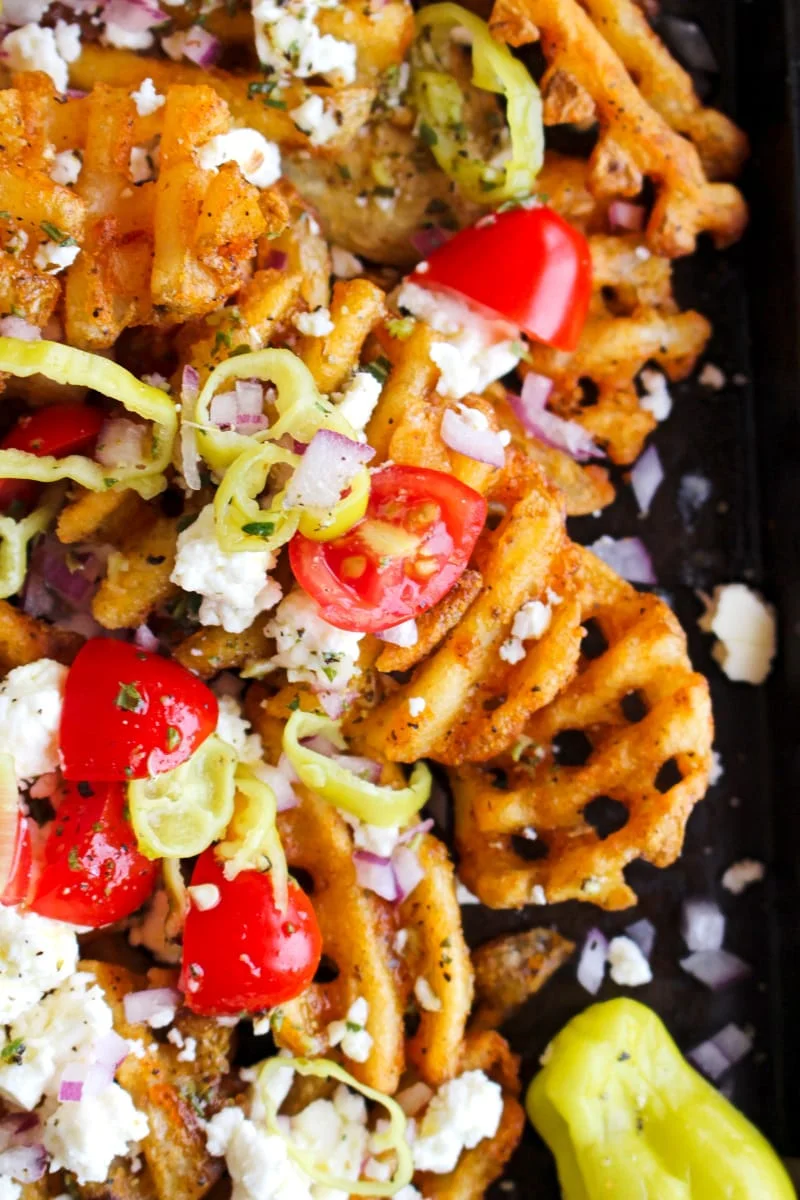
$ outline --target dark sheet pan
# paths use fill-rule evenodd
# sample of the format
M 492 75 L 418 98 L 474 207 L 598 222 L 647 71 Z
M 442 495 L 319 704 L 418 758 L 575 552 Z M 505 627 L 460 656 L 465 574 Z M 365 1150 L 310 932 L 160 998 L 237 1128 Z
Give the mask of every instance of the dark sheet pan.
M 642 536 L 652 553 L 661 587 L 688 631 L 693 661 L 711 680 L 723 777 L 690 819 L 685 853 L 678 864 L 663 872 L 638 863 L 626 874 L 642 900 L 637 910 L 607 915 L 586 905 L 567 904 L 515 914 L 465 909 L 466 928 L 472 942 L 544 921 L 580 942 L 595 923 L 611 936 L 642 915 L 658 926 L 653 983 L 632 993 L 662 1014 L 685 1051 L 731 1021 L 756 1031 L 755 1051 L 721 1085 L 787 1156 L 800 1154 L 800 1028 L 794 1012 L 800 974 L 800 922 L 798 915 L 800 844 L 800 469 L 800 446 L 797 306 L 797 116 L 800 111 L 800 2 L 792 0 L 666 0 L 664 11 L 699 21 L 718 56 L 722 74 L 708 80 L 708 100 L 737 117 L 753 138 L 754 154 L 743 184 L 753 209 L 753 224 L 743 244 L 720 256 L 709 247 L 678 267 L 680 300 L 710 316 L 716 330 L 706 359 L 722 368 L 729 382 L 720 392 L 703 388 L 694 380 L 673 388 L 674 413 L 654 436 L 668 475 L 646 520 L 639 519 L 631 492 L 624 484 L 610 514 L 573 522 L 573 536 L 589 543 L 602 533 Z M 710 658 L 711 641 L 695 627 L 702 608 L 695 591 L 738 579 L 761 589 L 778 607 L 783 653 L 766 688 L 731 684 Z M 681 902 L 686 895 L 712 896 L 728 915 L 727 947 L 754 966 L 751 980 L 713 994 L 678 970 L 684 948 L 678 930 Z M 591 1000 L 576 982 L 574 960 L 509 1025 L 506 1031 L 524 1060 L 523 1077 L 527 1084 L 550 1037 Z M 559 1192 L 549 1154 L 530 1128 L 496 1196 L 556 1198 Z M 746 856 L 767 864 L 767 879 L 736 898 L 720 886 L 726 867 Z M 681 479 L 695 473 L 711 482 L 710 498 L 694 515 L 681 500 Z M 607 980 L 597 999 L 608 999 L 622 991 Z

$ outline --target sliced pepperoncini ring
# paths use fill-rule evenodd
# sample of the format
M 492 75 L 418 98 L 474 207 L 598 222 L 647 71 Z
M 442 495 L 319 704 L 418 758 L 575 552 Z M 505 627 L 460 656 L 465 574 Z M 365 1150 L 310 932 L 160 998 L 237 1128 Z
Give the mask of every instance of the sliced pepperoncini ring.
M 411 52 L 411 98 L 420 116 L 423 138 L 440 166 L 453 180 L 461 192 L 476 203 L 493 205 L 530 195 L 544 158 L 544 132 L 540 91 L 522 62 L 492 37 L 487 23 L 456 3 L 441 3 L 422 8 L 416 15 L 417 36 Z M 510 144 L 510 157 L 503 164 L 486 161 L 470 153 L 464 115 L 464 96 L 458 82 L 444 65 L 440 53 L 454 28 L 466 30 L 471 40 L 474 87 L 504 95 Z
M 223 866 L 226 879 L 232 879 L 243 870 L 270 871 L 276 908 L 281 913 L 286 911 L 288 900 L 288 867 L 276 826 L 277 802 L 272 788 L 249 767 L 240 763 L 235 775 L 236 791 L 234 813 L 224 840 L 217 845 L 216 853 Z
M 41 503 L 30 513 L 18 521 L 5 514 L 0 517 L 0 598 L 4 599 L 18 593 L 23 587 L 28 567 L 28 549 L 32 540 L 47 529 L 57 513 L 64 495 L 65 485 L 60 484 L 46 490 Z
M 0 336 L 0 371 L 22 378 L 40 374 L 58 383 L 88 388 L 119 402 L 129 411 L 152 423 L 148 457 L 134 463 L 110 469 L 83 455 L 71 454 L 58 458 L 48 455 L 39 456 L 19 449 L 0 449 L 0 478 L 24 479 L 47 483 L 69 479 L 92 491 L 103 491 L 112 488 L 131 488 L 148 500 L 166 487 L 164 472 L 169 464 L 177 428 L 177 413 L 174 403 L 164 391 L 146 384 L 117 364 L 101 356 L 50 341 L 29 342 Z
M 328 512 L 312 509 L 304 509 L 299 517 L 298 531 L 311 540 L 321 542 L 330 541 L 345 534 L 364 517 L 368 507 L 370 492 L 370 473 L 366 467 L 361 467 L 354 477 L 348 491 L 340 500 L 334 509 Z
M 318 735 L 324 736 L 338 748 L 344 750 L 347 744 L 337 723 L 326 717 L 298 710 L 291 715 L 283 731 L 283 748 L 302 783 L 317 795 L 368 824 L 386 827 L 404 824 L 422 808 L 430 796 L 432 778 L 427 765 L 420 761 L 414 766 L 407 786 L 399 789 L 373 784 L 359 777 L 335 761 L 302 745 L 302 740 Z
M 257 498 L 264 490 L 270 472 L 275 465 L 282 464 L 295 468 L 300 462 L 300 457 L 271 442 L 255 442 L 245 439 L 249 443 L 227 469 L 214 498 L 215 529 L 220 547 L 227 553 L 263 550 L 275 551 L 288 542 L 298 528 L 299 512 L 283 508 L 283 490 L 275 496 L 269 509 L 260 507 Z

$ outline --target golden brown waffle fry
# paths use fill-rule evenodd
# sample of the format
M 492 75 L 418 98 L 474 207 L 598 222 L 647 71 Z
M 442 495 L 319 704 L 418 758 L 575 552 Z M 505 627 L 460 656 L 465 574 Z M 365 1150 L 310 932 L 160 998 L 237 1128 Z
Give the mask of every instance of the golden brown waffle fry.
M 581 556 L 581 622 L 591 621 L 607 645 L 596 658 L 582 651 L 573 680 L 527 722 L 520 762 L 506 755 L 485 768 L 465 764 L 451 776 L 456 802 L 456 836 L 464 882 L 488 905 L 501 908 L 581 898 L 609 909 L 625 908 L 636 900 L 622 873 L 629 862 L 640 857 L 657 866 L 668 866 L 681 854 L 684 829 L 693 807 L 705 794 L 710 766 L 713 729 L 707 680 L 690 669 L 684 633 L 670 609 L 658 597 L 639 594 L 585 550 Z M 560 766 L 555 744 L 560 735 L 578 730 L 588 754 L 582 766 Z M 597 799 L 611 800 L 624 825 L 602 838 L 586 814 Z M 515 848 L 514 837 L 534 830 L 536 848 L 546 847 L 547 855 L 528 862 Z
M 45 657 L 69 664 L 74 658 L 84 641 L 80 634 L 58 629 L 44 621 L 31 617 L 4 600 L 0 600 L 0 669 L 4 673 L 18 666 L 24 665 Z
M 411 647 L 402 647 L 385 643 L 375 663 L 376 668 L 382 672 L 400 672 L 409 670 L 436 648 L 451 629 L 455 627 L 470 605 L 480 592 L 483 580 L 477 571 L 467 569 L 452 588 L 438 604 L 417 618 L 418 641 Z
M 484 943 L 471 953 L 475 975 L 476 1007 L 469 1029 L 497 1029 L 531 997 L 537 993 L 572 954 L 575 948 L 574 944 L 552 929 L 535 928 L 504 935 Z
M 741 235 L 748 215 L 740 193 L 730 185 L 708 182 L 695 146 L 668 126 L 663 117 L 647 102 L 614 50 L 576 0 L 497 0 L 490 22 L 494 35 L 515 47 L 539 39 L 550 73 L 561 70 L 593 98 L 600 134 L 590 160 L 590 190 L 599 198 L 638 196 L 647 177 L 652 181 L 657 195 L 647 226 L 647 246 L 655 253 L 673 257 L 693 252 L 698 234 L 709 231 L 719 246 L 730 244 Z
M 330 316 L 334 326 L 331 333 L 323 337 L 304 337 L 296 351 L 305 362 L 321 392 L 334 392 L 344 385 L 360 357 L 363 345 L 369 333 L 383 317 L 385 312 L 383 291 L 364 279 L 337 282 L 334 286 L 330 309 Z
M 482 1070 L 502 1086 L 504 1095 L 504 1105 L 499 1127 L 493 1138 L 481 1141 L 474 1149 L 463 1152 L 454 1171 L 447 1175 L 418 1172 L 415 1176 L 415 1184 L 429 1200 L 481 1200 L 489 1187 L 502 1173 L 521 1136 L 524 1125 L 524 1112 L 516 1098 L 519 1093 L 518 1069 L 519 1061 L 499 1034 L 493 1032 L 469 1033 L 463 1044 L 458 1071 Z
M 582 4 L 605 39 L 617 53 L 645 99 L 675 131 L 688 137 L 696 146 L 707 176 L 710 180 L 729 180 L 737 177 L 749 153 L 748 138 L 726 115 L 703 106 L 696 94 L 691 76 L 683 70 L 651 28 L 641 7 L 632 0 L 582 0 Z
M 82 491 L 60 511 L 56 528 L 57 536 L 62 543 L 69 544 L 92 539 L 117 543 L 131 529 L 148 521 L 151 509 L 134 491 L 122 489 L 104 492 L 94 492 Z
M 263 614 L 247 630 L 237 634 L 229 633 L 219 626 L 205 626 L 197 630 L 173 648 L 172 655 L 176 660 L 203 679 L 209 679 L 221 671 L 244 668 L 251 662 L 262 660 L 268 656 L 269 641 L 263 631 L 266 619 Z
M 169 579 L 174 565 L 177 540 L 177 519 L 157 515 L 148 524 L 135 527 L 124 539 L 117 550 L 109 558 L 106 576 L 100 584 L 92 602 L 92 612 L 96 620 L 107 629 L 133 628 L 145 622 L 150 613 L 178 591 Z

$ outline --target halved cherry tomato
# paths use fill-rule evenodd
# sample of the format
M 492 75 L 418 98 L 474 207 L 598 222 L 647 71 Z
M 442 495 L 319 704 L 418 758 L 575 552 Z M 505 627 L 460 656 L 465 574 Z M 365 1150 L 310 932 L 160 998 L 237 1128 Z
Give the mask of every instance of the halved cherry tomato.
M 0 901 L 4 905 L 15 905 L 27 900 L 31 885 L 33 858 L 32 850 L 34 823 L 31 818 L 25 817 L 20 814 L 18 818 L 13 853 L 7 879 Z
M 212 847 L 199 856 L 192 875 L 192 885 L 213 884 L 219 889 L 219 904 L 202 911 L 190 905 L 183 934 L 183 961 L 180 986 L 185 993 L 187 1007 L 198 1014 L 215 1015 L 262 1011 L 295 997 L 311 982 L 321 957 L 322 939 L 311 901 L 293 880 L 289 881 L 287 910 L 282 915 L 276 911 L 270 875 L 253 870 L 241 871 L 233 880 L 226 879 Z
M 124 814 L 126 800 L 125 789 L 121 783 L 65 782 L 56 798 L 56 815 L 49 827 L 42 851 L 30 908 L 41 915 L 93 928 L 112 923 L 129 915 L 141 906 L 155 888 L 159 863 L 149 861 L 138 851 L 134 833 Z
M 486 519 L 487 505 L 483 497 L 454 477 L 433 469 L 389 465 L 374 474 L 366 517 L 341 538 L 325 543 L 314 542 L 297 533 L 290 543 L 290 563 L 298 582 L 316 601 L 325 620 L 344 630 L 378 632 L 415 617 L 432 606 L 449 591 L 464 570 Z
M 85 642 L 68 673 L 60 732 L 60 748 L 64 775 L 66 779 L 125 780 L 142 778 L 171 770 L 187 760 L 217 726 L 218 700 L 205 684 L 179 664 L 126 643 L 102 638 Z
M 92 449 L 106 417 L 102 411 L 82 405 L 53 405 L 21 417 L 0 443 L 1 448 L 23 450 L 39 456 L 51 455 L 59 457 Z M 0 479 L 0 511 L 5 511 L 15 500 L 29 509 L 34 503 L 43 485 L 29 480 Z
M 414 284 L 452 291 L 514 324 L 535 340 L 568 352 L 575 349 L 586 319 L 592 288 L 591 255 L 587 239 L 552 209 L 542 206 L 527 209 L 523 207 L 482 218 L 476 225 L 458 233 L 427 256 L 427 270 L 411 274 Z

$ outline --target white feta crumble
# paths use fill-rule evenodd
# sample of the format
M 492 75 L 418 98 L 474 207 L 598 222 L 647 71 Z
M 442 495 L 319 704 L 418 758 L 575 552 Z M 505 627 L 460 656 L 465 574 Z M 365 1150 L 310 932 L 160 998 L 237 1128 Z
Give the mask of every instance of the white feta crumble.
M 263 746 L 260 736 L 252 731 L 251 723 L 242 715 L 242 710 L 237 700 L 231 695 L 223 695 L 218 698 L 218 720 L 216 732 L 219 737 L 234 748 L 240 761 L 246 763 L 260 762 L 263 757 Z
M 209 504 L 202 510 L 193 524 L 178 535 L 176 562 L 171 575 L 171 581 L 187 591 L 199 593 L 203 597 L 198 616 L 202 625 L 221 625 L 228 633 L 240 633 L 250 626 L 260 613 L 275 606 L 282 594 L 279 584 L 267 575 L 275 565 L 275 556 L 270 550 L 228 554 L 220 548 L 215 531 L 213 505 Z
M 114 1158 L 128 1154 L 131 1143 L 137 1143 L 147 1135 L 149 1128 L 147 1117 L 136 1109 L 129 1094 L 115 1082 L 98 1095 L 85 1096 L 79 1101 L 60 1105 L 44 1124 L 43 1143 L 51 1158 L 50 1171 L 64 1169 L 75 1175 L 79 1184 L 105 1181 Z
M 19 228 L 12 231 L 5 245 L 5 253 L 12 255 L 18 255 L 27 247 L 29 240 L 28 234 L 23 228 Z
M 55 770 L 59 766 L 58 740 L 67 670 L 64 665 L 46 658 L 12 669 L 0 685 L 0 750 L 14 756 L 16 773 L 19 780 L 26 780 Z
M 72 150 L 67 150 L 55 154 L 53 164 L 50 170 L 50 177 L 54 182 L 66 186 L 72 185 L 77 181 L 82 169 L 82 158 L 79 152 Z
M 208 911 L 218 906 L 221 896 L 219 887 L 212 883 L 193 885 L 187 888 L 187 894 L 194 907 L 199 911 Z
M 400 826 L 390 826 L 384 827 L 372 825 L 361 821 L 356 817 L 343 810 L 339 810 L 342 816 L 351 828 L 355 848 L 375 855 L 382 858 L 390 858 L 398 844 L 401 835 Z
M 182 1062 L 195 1062 L 197 1054 L 197 1042 L 195 1038 L 190 1036 L 186 1038 L 184 1046 L 177 1055 L 177 1061 Z
M 651 414 L 657 421 L 661 422 L 667 419 L 671 412 L 673 403 L 671 395 L 668 389 L 666 378 L 661 372 L 653 369 L 643 369 L 640 374 L 639 378 L 645 390 L 645 395 L 639 398 L 640 407 Z
M 129 162 L 129 170 L 132 183 L 137 184 L 147 182 L 155 178 L 155 168 L 151 152 L 144 146 L 135 146 L 131 148 Z
M 152 78 L 148 77 L 143 80 L 138 89 L 131 93 L 131 98 L 134 102 L 139 116 L 146 117 L 157 111 L 165 104 L 166 97 L 157 92 Z
M 378 403 L 383 388 L 380 382 L 370 371 L 357 371 L 353 377 L 341 392 L 333 396 L 338 411 L 358 433 L 363 433 Z
M 720 391 L 726 386 L 727 380 L 726 376 L 720 368 L 711 362 L 705 364 L 698 376 L 698 382 L 703 386 L 715 391 Z
M 274 616 L 265 626 L 266 635 L 275 639 L 277 652 L 268 662 L 269 669 L 286 668 L 288 682 L 308 682 L 318 690 L 343 691 L 357 672 L 357 663 L 362 633 L 341 630 L 331 625 L 320 616 L 313 599 L 297 587 L 281 601 Z
M 321 146 L 330 141 L 338 132 L 339 126 L 334 113 L 327 108 L 321 96 L 317 94 L 311 94 L 299 105 L 289 111 L 289 115 L 299 130 L 307 135 L 312 146 Z
M 133 31 L 113 22 L 106 22 L 102 38 L 103 42 L 115 48 L 133 50 L 147 50 L 154 44 L 154 34 L 148 29 L 137 31 Z
M 612 939 L 609 945 L 607 956 L 612 980 L 620 986 L 638 987 L 651 982 L 653 977 L 650 965 L 640 948 L 632 939 L 625 936 L 620 936 Z
M 728 891 L 735 895 L 743 893 L 747 887 L 764 879 L 765 873 L 764 863 L 750 859 L 744 859 L 731 865 L 725 872 L 722 878 L 722 886 Z
M 42 917 L 32 912 L 23 913 L 12 907 L 0 905 L 0 1024 L 10 1024 L 29 1009 L 38 1004 L 44 994 L 51 991 L 73 974 L 77 966 L 79 950 L 74 930 L 67 924 Z
M 369 1012 L 369 1006 L 365 998 L 359 996 L 350 1006 L 344 1019 L 328 1023 L 327 1034 L 330 1046 L 340 1046 L 344 1055 L 353 1061 L 361 1063 L 368 1061 L 374 1040 L 366 1028 Z
M 351 279 L 360 276 L 363 272 L 363 263 L 358 257 L 341 247 L 334 245 L 331 248 L 332 272 L 336 277 L 343 279 Z
M 42 27 L 34 23 L 28 23 L 8 33 L 2 42 L 3 63 L 10 71 L 42 71 L 48 75 L 59 92 L 65 92 L 68 85 L 68 61 L 63 55 L 59 46 L 54 29 Z M 69 41 L 62 35 L 61 41 L 65 41 L 66 48 L 70 50 Z
M 437 391 L 444 397 L 459 400 L 470 393 L 482 393 L 488 385 L 515 368 L 522 354 L 519 331 L 504 321 L 488 319 L 470 308 L 468 304 L 445 294 L 406 280 L 395 298 L 398 307 L 427 322 L 434 331 L 443 335 L 446 340 L 434 341 L 429 355 L 441 373 Z
M 171 911 L 169 897 L 164 887 L 160 886 L 153 893 L 142 915 L 135 919 L 129 930 L 128 939 L 131 945 L 149 950 L 160 963 L 173 964 L 180 962 L 182 953 L 181 947 L 174 939 L 179 931 L 179 921 Z
M 22 1195 L 22 1186 L 9 1176 L 4 1175 L 0 1177 L 0 1200 L 19 1200 Z M 63 1197 L 57 1197 L 56 1200 L 63 1200 Z M 69 1196 L 64 1199 L 69 1200 Z
M 537 884 L 532 887 L 530 901 L 537 906 L 544 906 L 548 903 L 545 890 L 542 885 Z
M 724 767 L 721 755 L 714 749 L 712 749 L 711 756 L 711 768 L 709 774 L 709 786 L 715 786 L 722 778 L 724 774 Z
M 34 267 L 53 275 L 60 273 L 71 265 L 80 253 L 80 247 L 76 244 L 61 244 L 49 239 L 39 244 L 34 257 Z
M 525 641 L 539 639 L 549 627 L 552 619 L 552 605 L 561 601 L 558 596 L 546 603 L 538 600 L 526 601 L 515 614 L 510 635 L 501 645 L 498 653 L 502 660 L 513 665 L 525 658 L 526 654 Z
M 291 0 L 284 4 L 277 0 L 253 0 L 252 11 L 255 28 L 256 49 L 261 64 L 272 68 L 281 75 L 292 75 L 303 78 L 322 74 L 336 86 L 352 83 L 356 76 L 356 47 L 352 43 L 321 32 L 316 23 L 316 17 L 320 8 L 336 7 L 336 0 Z
M 212 138 L 197 151 L 198 164 L 205 170 L 216 170 L 226 162 L 235 162 L 246 180 L 258 188 L 266 188 L 280 178 L 281 172 L 280 150 L 276 144 L 267 140 L 260 132 L 249 128 L 238 128 Z
M 329 310 L 324 307 L 319 307 L 312 312 L 306 312 L 300 313 L 293 317 L 292 322 L 301 333 L 313 337 L 324 337 L 333 331 L 334 327 Z
M 711 598 L 701 597 L 707 609 L 697 622 L 702 631 L 714 634 L 718 640 L 711 651 L 713 656 L 730 680 L 758 685 L 767 679 L 776 650 L 776 622 L 774 610 L 762 597 L 743 584 L 735 583 L 716 587 Z
M 408 700 L 408 704 L 409 712 L 412 718 L 415 718 L 423 713 L 427 706 L 425 698 L 419 697 L 410 697 Z
M 420 976 L 415 980 L 414 987 L 414 995 L 421 1008 L 426 1011 L 435 1012 L 440 1011 L 442 1007 L 442 1001 L 435 993 L 428 980 L 424 976 Z
M 454 1169 L 463 1150 L 475 1148 L 483 1139 L 494 1137 L 499 1126 L 503 1109 L 503 1100 L 500 1085 L 489 1079 L 483 1071 L 473 1070 L 464 1073 L 440 1087 L 430 1102 L 419 1124 L 413 1123 L 412 1151 L 415 1168 L 445 1175 Z

